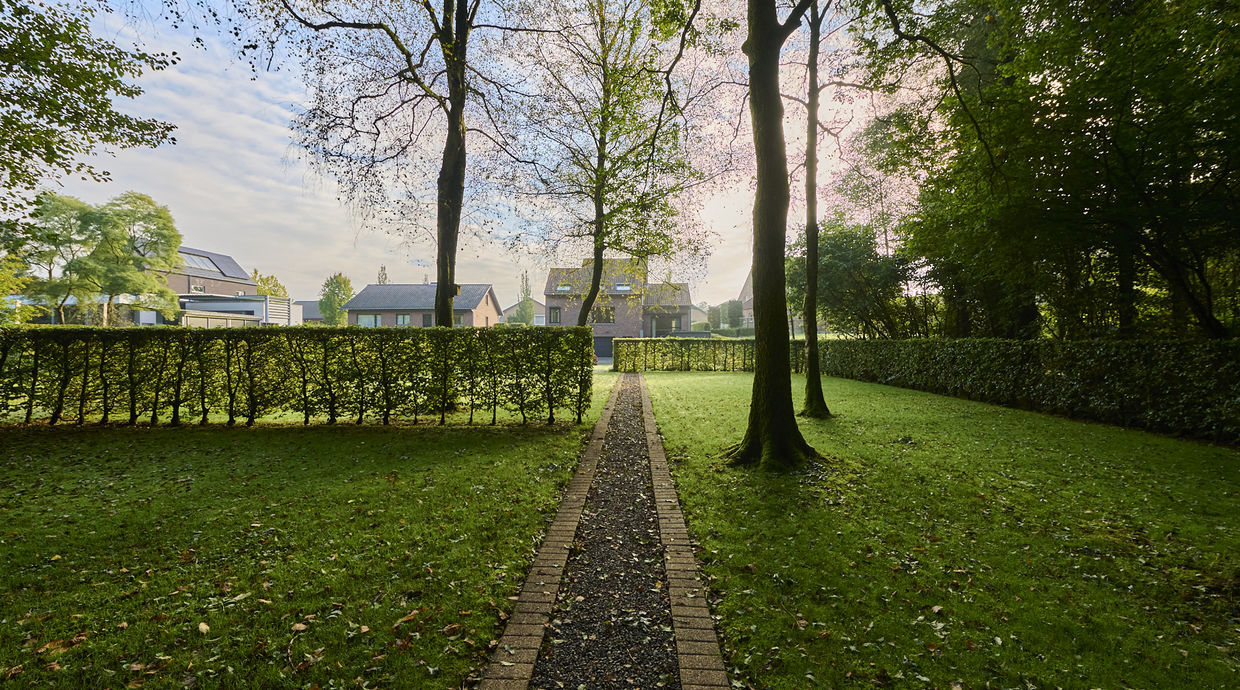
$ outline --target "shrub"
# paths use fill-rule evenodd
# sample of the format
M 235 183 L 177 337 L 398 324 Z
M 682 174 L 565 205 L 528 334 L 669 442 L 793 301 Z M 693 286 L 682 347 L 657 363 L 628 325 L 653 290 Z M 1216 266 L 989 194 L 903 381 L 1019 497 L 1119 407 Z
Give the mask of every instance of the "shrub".
M 358 424 L 437 416 L 442 424 L 448 411 L 465 405 L 472 424 L 475 410 L 490 411 L 495 424 L 499 407 L 554 422 L 556 410 L 566 410 L 579 420 L 589 404 L 592 381 L 592 338 L 589 328 L 457 329 L 358 328 L 330 329 L 309 327 L 236 329 L 29 327 L 0 328 L 0 416 L 32 421 L 161 423 L 207 422 L 212 415 L 252 425 L 257 419 L 273 414 L 300 413 L 304 424 L 319 416 L 331 423 L 347 419 Z
M 820 366 L 822 374 L 862 380 L 1020 408 L 1231 443 L 1240 442 L 1240 341 L 1195 340 L 1175 341 L 1127 340 L 1052 341 L 1048 340 L 920 339 L 916 340 L 824 340 L 820 342 Z M 618 339 L 614 341 L 616 370 L 753 371 L 753 341 L 718 340 Z M 804 341 L 792 341 L 793 368 L 800 373 L 804 367 Z

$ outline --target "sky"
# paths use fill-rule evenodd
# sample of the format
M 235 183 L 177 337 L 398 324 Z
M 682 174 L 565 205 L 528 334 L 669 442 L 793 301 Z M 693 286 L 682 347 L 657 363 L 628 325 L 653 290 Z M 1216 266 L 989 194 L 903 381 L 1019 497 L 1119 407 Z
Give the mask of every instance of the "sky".
M 426 237 L 411 237 L 364 227 L 336 197 L 334 183 L 310 172 L 298 158 L 288 125 L 305 93 L 297 70 L 255 73 L 221 40 L 204 33 L 204 48 L 190 47 L 192 35 L 153 23 L 140 29 L 147 50 L 176 51 L 183 59 L 166 70 L 144 74 L 137 81 L 145 93 L 120 105 L 125 111 L 174 123 L 176 144 L 116 151 L 95 160 L 112 175 L 105 183 L 61 179 L 58 191 L 97 204 L 129 190 L 145 193 L 169 208 L 187 246 L 231 255 L 246 269 L 277 276 L 294 299 L 316 299 L 323 281 L 338 270 L 350 278 L 356 291 L 375 280 L 380 265 L 385 265 L 390 282 L 421 282 L 434 279 L 434 244 Z M 690 279 L 693 301 L 716 304 L 736 297 L 750 268 L 752 188 L 743 180 L 709 198 L 696 211 L 715 239 L 706 265 L 672 278 Z M 457 262 L 458 283 L 492 283 L 504 306 L 517 301 L 521 271 L 527 270 L 537 299 L 550 266 L 569 263 L 510 251 L 504 247 L 463 238 Z M 134 29 L 117 23 L 102 34 L 119 40 Z

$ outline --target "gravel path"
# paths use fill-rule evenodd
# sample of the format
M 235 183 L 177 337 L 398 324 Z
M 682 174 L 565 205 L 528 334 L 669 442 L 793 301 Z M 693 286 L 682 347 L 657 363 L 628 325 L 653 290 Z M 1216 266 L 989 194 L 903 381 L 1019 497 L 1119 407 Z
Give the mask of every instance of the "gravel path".
M 643 424 L 639 378 L 625 376 L 617 385 L 622 386 L 564 573 L 530 686 L 534 688 L 680 688 L 666 576 Z

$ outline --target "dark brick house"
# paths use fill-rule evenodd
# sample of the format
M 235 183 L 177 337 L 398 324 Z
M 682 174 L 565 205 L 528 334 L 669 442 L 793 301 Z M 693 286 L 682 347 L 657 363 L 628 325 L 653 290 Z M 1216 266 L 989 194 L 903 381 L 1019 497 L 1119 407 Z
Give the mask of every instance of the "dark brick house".
M 184 265 L 163 275 L 170 289 L 181 296 L 237 296 L 258 294 L 257 284 L 231 256 L 182 246 L 177 250 Z
M 690 330 L 692 302 L 688 285 L 684 283 L 649 283 L 644 262 L 634 259 L 605 259 L 599 292 L 588 323 L 594 332 L 595 350 L 599 356 L 611 356 L 613 337 L 657 337 Z M 583 298 L 589 289 L 592 273 L 592 260 L 586 259 L 579 268 L 551 268 L 544 290 L 546 323 L 550 326 L 571 326 L 577 324 Z

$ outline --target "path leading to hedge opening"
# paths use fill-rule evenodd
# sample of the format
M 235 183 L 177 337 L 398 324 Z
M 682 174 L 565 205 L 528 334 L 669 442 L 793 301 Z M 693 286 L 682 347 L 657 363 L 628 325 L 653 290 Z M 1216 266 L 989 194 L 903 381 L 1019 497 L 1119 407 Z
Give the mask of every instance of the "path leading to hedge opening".
M 538 688 L 662 687 L 687 689 L 728 687 L 713 623 L 662 445 L 655 427 L 648 394 L 641 375 L 626 374 L 615 387 L 518 598 L 516 607 L 483 675 L 482 690 Z

